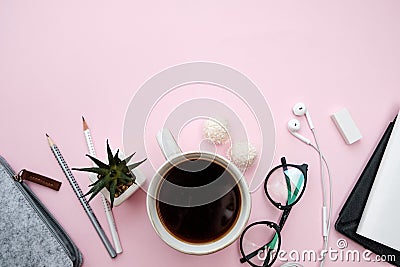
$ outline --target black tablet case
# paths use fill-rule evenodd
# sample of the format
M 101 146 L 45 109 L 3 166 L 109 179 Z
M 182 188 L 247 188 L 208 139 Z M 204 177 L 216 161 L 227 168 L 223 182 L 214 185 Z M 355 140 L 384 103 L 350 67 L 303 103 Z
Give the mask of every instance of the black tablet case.
M 360 244 L 367 249 L 379 255 L 395 255 L 395 261 L 387 261 L 396 266 L 400 266 L 400 252 L 391 248 L 369 239 L 357 234 L 356 232 L 360 221 L 371 189 L 382 158 L 394 126 L 394 120 L 390 123 L 368 162 L 340 212 L 337 220 L 335 224 L 335 229 L 347 237 Z M 397 212 L 396 206 L 394 211 Z

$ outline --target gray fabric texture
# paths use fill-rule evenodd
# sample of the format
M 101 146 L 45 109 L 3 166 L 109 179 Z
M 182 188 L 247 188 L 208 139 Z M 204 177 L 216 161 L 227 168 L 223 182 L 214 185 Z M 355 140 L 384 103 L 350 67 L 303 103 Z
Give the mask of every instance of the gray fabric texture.
M 52 230 L 48 227 L 35 209 L 10 175 L 8 170 L 0 164 L 0 267 L 11 267 L 72 267 L 73 263 L 69 257 L 65 248 L 56 237 L 52 234 Z

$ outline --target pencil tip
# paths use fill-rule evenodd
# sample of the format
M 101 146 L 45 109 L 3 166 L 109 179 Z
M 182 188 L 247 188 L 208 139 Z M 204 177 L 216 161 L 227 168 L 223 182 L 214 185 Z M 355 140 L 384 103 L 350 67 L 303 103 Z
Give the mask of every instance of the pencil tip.
M 47 140 L 50 146 L 52 146 L 54 143 L 52 139 L 51 139 L 47 133 L 46 134 Z
M 89 126 L 88 128 L 88 125 L 83 116 L 82 115 L 83 123 L 83 129 L 84 131 L 88 130 Z

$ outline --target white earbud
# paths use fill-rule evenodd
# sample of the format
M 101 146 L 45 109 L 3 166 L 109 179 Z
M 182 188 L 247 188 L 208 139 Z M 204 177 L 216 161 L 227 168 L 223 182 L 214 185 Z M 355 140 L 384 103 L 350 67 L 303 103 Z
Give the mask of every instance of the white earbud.
M 298 104 L 297 102 L 293 108 L 293 113 L 297 116 L 301 116 L 305 115 L 309 125 L 310 129 L 313 130 L 314 128 L 314 126 L 312 122 L 311 117 L 304 103 L 300 102 Z
M 310 145 L 311 141 L 298 133 L 296 132 L 300 130 L 300 122 L 296 119 L 291 119 L 288 123 L 288 129 L 291 134 L 308 145 Z

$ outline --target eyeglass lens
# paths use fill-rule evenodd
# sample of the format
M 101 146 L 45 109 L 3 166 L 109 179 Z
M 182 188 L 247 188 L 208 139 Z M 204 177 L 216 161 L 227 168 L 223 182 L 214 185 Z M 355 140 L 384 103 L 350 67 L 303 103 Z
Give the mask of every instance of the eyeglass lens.
M 279 208 L 284 207 L 290 206 L 296 203 L 299 198 L 302 194 L 305 188 L 305 178 L 303 172 L 299 168 L 291 166 L 282 166 L 281 168 L 277 168 L 271 173 L 266 182 L 266 192 L 273 204 Z
M 277 230 L 263 223 L 258 223 L 249 228 L 248 229 L 243 237 L 242 241 L 242 245 L 243 253 L 247 256 L 248 262 L 253 264 L 253 266 L 270 266 L 276 258 L 278 249 L 280 246 L 280 239 Z

